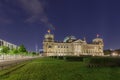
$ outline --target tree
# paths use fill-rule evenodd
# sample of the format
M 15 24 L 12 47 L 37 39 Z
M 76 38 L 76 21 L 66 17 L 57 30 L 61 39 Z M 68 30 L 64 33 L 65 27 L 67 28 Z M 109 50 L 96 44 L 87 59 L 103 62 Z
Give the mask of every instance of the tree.
M 20 45 L 18 50 L 19 52 L 23 52 L 24 53 L 25 52 L 26 54 L 27 51 L 24 45 Z
M 6 53 L 7 54 L 9 52 L 10 48 L 6 46 L 2 46 L 1 49 L 1 53 Z
M 19 53 L 19 52 L 17 48 L 13 48 L 11 51 L 12 54 L 15 54 Z
M 106 50 L 104 50 L 104 54 L 107 55 L 111 55 L 112 52 L 114 52 L 109 49 Z
M 32 52 L 32 55 L 36 55 L 36 52 Z
M 120 53 L 120 49 L 117 49 L 113 51 L 117 52 L 119 55 Z
M 15 54 L 19 52 L 18 51 L 17 49 L 13 49 L 13 53 Z

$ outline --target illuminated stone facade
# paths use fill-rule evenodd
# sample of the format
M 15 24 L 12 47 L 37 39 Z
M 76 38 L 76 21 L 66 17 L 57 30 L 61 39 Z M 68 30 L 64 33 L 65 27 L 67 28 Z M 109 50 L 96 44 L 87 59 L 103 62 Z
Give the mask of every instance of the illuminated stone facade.
M 10 48 L 11 49 L 19 47 L 18 46 L 11 43 L 4 40 L 0 39 L 0 46 L 6 46 Z
M 45 35 L 43 43 L 43 52 L 44 56 L 74 56 L 87 55 L 98 56 L 102 56 L 104 55 L 103 50 L 104 44 L 102 39 L 97 37 L 98 38 L 93 39 L 92 43 L 88 44 L 86 40 L 77 39 L 73 36 L 69 36 L 64 39 L 64 41 L 59 42 L 54 40 L 54 35 L 49 32 L 47 32 L 49 33 Z

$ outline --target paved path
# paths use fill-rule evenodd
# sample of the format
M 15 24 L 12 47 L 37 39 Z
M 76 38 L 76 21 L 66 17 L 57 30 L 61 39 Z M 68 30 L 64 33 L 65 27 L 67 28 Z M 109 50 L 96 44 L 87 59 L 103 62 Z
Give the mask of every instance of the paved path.
M 40 56 L 36 57 L 26 58 L 17 59 L 7 60 L 0 60 L 0 70 L 3 69 L 7 68 L 8 67 L 12 66 L 16 64 L 18 64 L 22 62 L 27 61 L 40 57 Z

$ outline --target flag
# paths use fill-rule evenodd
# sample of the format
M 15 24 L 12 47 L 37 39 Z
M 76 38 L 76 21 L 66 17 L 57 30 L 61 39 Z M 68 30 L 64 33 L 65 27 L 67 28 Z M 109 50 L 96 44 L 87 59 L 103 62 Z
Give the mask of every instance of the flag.
M 48 33 L 50 33 L 51 32 L 49 28 Z
M 97 34 L 97 38 L 101 35 Z

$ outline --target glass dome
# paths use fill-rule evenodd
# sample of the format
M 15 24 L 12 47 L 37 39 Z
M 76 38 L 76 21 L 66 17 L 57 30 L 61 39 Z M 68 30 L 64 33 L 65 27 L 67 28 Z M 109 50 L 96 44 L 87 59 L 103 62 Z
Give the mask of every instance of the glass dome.
M 94 41 L 92 42 L 96 42 L 103 41 L 102 38 L 96 38 L 92 40 Z
M 100 44 L 98 43 L 103 44 L 103 39 L 101 38 L 97 38 L 93 39 L 93 41 L 94 44 Z
M 64 38 L 63 42 L 68 42 L 70 40 L 76 40 L 76 37 L 74 36 L 68 36 Z

